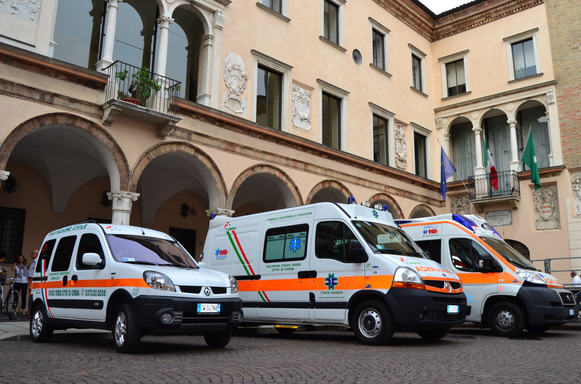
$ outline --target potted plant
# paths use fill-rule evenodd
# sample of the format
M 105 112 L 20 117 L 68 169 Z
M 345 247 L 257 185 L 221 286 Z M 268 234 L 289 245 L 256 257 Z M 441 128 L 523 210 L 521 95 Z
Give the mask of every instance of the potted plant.
M 127 101 L 140 106 L 143 103 L 150 97 L 153 91 L 160 91 L 162 87 L 156 80 L 152 79 L 148 68 L 144 67 L 129 76 L 128 69 L 120 72 L 116 72 L 116 77 L 122 81 L 124 81 L 130 77 L 132 78 L 131 83 L 128 89 L 129 95 L 119 90 L 119 97 L 125 101 Z

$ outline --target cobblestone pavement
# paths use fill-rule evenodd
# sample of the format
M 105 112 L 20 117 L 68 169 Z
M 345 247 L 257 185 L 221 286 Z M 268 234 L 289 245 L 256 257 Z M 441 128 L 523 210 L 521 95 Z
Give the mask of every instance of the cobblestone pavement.
M 244 333 L 234 337 L 226 348 L 217 350 L 207 348 L 202 337 L 147 337 L 142 339 L 141 348 L 136 355 L 116 354 L 110 335 L 90 333 L 64 334 L 55 335 L 49 344 L 35 344 L 28 340 L 0 342 L 2 349 L 0 383 L 268 383 L 525 383 L 578 383 L 581 379 L 581 326 L 562 326 L 539 336 L 525 332 L 519 337 L 510 339 L 495 337 L 487 330 L 464 326 L 455 329 L 445 338 L 439 341 L 427 341 L 412 333 L 397 333 L 390 346 L 372 347 L 360 345 L 350 331 L 299 332 L 287 338 L 275 333 L 257 334 Z

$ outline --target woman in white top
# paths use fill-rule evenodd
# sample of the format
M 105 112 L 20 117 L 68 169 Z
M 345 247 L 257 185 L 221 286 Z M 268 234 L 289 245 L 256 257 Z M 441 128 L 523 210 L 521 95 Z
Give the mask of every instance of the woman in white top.
M 27 275 L 28 262 L 21 254 L 13 265 L 12 270 L 15 271 L 14 289 L 20 292 L 21 298 L 21 306 L 22 312 L 23 314 L 26 306 L 26 296 L 28 284 Z

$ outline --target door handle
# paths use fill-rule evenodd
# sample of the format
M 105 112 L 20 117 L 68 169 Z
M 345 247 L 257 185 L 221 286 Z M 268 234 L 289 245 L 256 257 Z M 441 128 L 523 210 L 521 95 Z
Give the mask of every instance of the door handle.
M 78 277 L 77 275 L 73 275 L 71 279 L 73 282 L 77 282 L 78 281 Z
M 317 276 L 317 271 L 315 270 L 312 270 L 308 271 L 299 271 L 298 274 L 298 278 L 302 279 L 307 278 L 316 278 Z
M 63 278 L 62 283 L 63 281 L 63 286 L 66 286 L 68 281 L 68 277 L 66 274 Z

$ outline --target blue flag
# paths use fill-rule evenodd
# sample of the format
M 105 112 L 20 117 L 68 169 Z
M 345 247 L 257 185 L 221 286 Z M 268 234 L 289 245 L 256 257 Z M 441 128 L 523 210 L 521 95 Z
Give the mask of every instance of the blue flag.
M 440 187 L 442 196 L 444 201 L 446 200 L 446 182 L 448 178 L 457 172 L 457 171 L 453 164 L 447 156 L 443 148 L 441 148 L 441 183 Z

